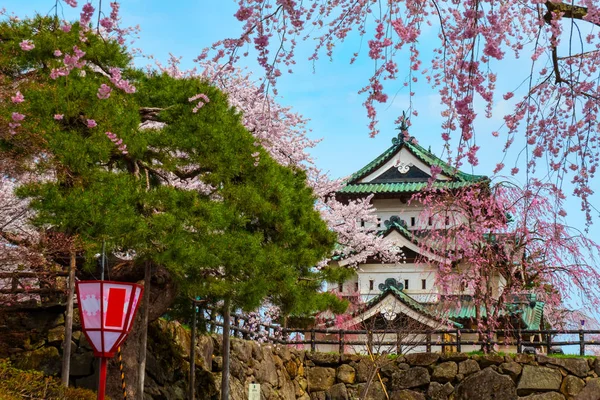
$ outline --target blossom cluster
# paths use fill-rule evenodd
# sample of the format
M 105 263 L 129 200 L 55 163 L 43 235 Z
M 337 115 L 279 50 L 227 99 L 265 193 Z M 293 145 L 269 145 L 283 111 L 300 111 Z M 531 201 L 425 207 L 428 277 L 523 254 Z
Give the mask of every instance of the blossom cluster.
M 126 144 L 115 134 L 111 132 L 107 131 L 105 134 L 113 143 L 123 155 L 127 155 L 128 153 Z

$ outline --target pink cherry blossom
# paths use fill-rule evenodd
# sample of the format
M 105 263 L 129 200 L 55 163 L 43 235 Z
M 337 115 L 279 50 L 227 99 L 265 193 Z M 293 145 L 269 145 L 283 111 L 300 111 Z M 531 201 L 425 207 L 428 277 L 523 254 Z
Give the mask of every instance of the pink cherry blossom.
M 111 75 L 110 79 L 113 84 L 118 88 L 122 90 L 126 93 L 135 93 L 136 89 L 131 83 L 127 80 L 122 79 L 122 74 L 120 69 L 112 67 L 109 71 Z
M 11 101 L 16 104 L 24 102 L 25 98 L 24 97 L 21 93 L 20 91 L 17 91 L 15 95 L 11 97 Z
M 12 120 L 16 122 L 19 122 L 25 119 L 25 115 L 17 112 L 13 112 L 12 115 Z
M 102 84 L 98 90 L 97 97 L 100 99 L 108 99 L 112 90 L 108 85 L 104 84 Z
M 20 45 L 21 49 L 25 51 L 29 51 L 35 48 L 35 46 L 31 40 L 25 40 L 21 41 L 19 45 Z
M 95 10 L 91 3 L 87 2 L 83 7 L 80 16 L 80 21 L 79 21 L 82 28 L 83 29 L 89 28 L 88 27 Z
M 86 124 L 87 127 L 89 128 L 93 128 L 97 126 L 97 124 L 95 120 L 91 119 L 87 119 Z
M 192 111 L 193 113 L 197 113 L 199 109 L 203 107 L 204 105 L 210 101 L 208 97 L 204 94 L 200 93 L 188 99 L 189 102 L 193 102 L 200 99 L 200 100 L 193 109 Z
M 61 51 L 57 49 L 58 50 L 54 50 L 53 54 L 55 57 L 59 57 L 62 56 L 62 52 Z
M 64 0 L 65 2 L 65 3 L 74 8 L 77 7 L 77 0 Z
M 111 132 L 107 131 L 105 134 L 113 143 L 123 155 L 127 155 L 128 153 L 126 144 L 123 143 L 122 139 L 118 138 L 119 137 L 115 134 Z
M 62 120 L 64 118 L 64 114 L 54 114 L 54 120 Z

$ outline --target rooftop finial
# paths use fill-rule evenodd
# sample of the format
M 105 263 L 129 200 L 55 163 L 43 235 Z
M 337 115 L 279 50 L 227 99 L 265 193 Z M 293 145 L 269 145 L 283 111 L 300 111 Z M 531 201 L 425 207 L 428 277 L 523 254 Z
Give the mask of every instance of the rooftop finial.
M 402 116 L 400 120 L 400 124 L 398 128 L 396 129 L 399 129 L 401 133 L 404 132 L 408 130 L 408 122 L 409 122 L 405 112 L 403 110 Z
M 399 125 L 396 129 L 400 131 L 397 137 L 393 138 L 392 141 L 393 144 L 400 144 L 411 139 L 411 138 L 408 134 L 409 122 L 409 118 L 407 117 L 405 112 L 403 111 L 402 115 L 399 119 L 400 124 Z

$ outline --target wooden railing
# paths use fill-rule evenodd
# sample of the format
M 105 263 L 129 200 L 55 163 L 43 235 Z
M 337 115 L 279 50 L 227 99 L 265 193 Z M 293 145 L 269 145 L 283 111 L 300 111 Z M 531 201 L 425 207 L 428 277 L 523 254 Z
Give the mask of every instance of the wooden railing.
M 476 346 L 488 351 L 498 346 L 501 350 L 502 346 L 515 346 L 518 353 L 526 352 L 531 348 L 543 349 L 550 354 L 557 346 L 578 346 L 580 355 L 585 355 L 586 346 L 600 346 L 600 330 L 538 330 L 500 329 L 484 332 L 473 329 L 417 330 L 387 329 L 360 329 L 314 328 L 307 329 L 289 328 L 271 324 L 257 323 L 249 325 L 247 316 L 237 313 L 231 313 L 230 335 L 246 339 L 257 339 L 270 343 L 309 348 L 313 352 L 317 350 L 317 346 L 333 346 L 341 354 L 347 346 L 367 346 L 372 349 L 386 347 L 388 353 L 402 354 L 403 350 L 421 348 L 428 352 L 444 352 L 451 348 L 458 352 L 463 351 L 464 346 Z M 213 332 L 223 328 L 223 324 L 216 316 L 216 309 L 205 306 L 211 316 L 203 318 L 208 331 Z M 577 335 L 577 340 L 564 339 L 568 335 Z M 472 338 L 465 338 L 466 334 Z
M 24 304 L 29 304 L 37 295 L 40 303 L 47 305 L 51 303 L 59 304 L 63 302 L 66 294 L 66 281 L 62 290 L 57 283 L 57 279 L 67 278 L 68 273 L 64 271 L 45 272 L 21 271 L 13 271 L 9 272 L 0 272 L 0 301 L 4 307 L 13 307 L 17 308 Z

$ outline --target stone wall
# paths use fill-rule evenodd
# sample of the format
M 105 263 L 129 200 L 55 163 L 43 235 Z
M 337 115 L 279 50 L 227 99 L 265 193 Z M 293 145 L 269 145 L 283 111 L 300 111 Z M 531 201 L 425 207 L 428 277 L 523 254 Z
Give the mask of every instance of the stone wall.
M 367 357 L 355 355 L 340 355 L 329 353 L 313 353 L 282 348 L 260 346 L 254 343 L 234 340 L 233 344 L 231 370 L 232 400 L 245 399 L 249 383 L 261 383 L 262 399 L 342 400 L 353 399 L 394 400 L 490 400 L 528 399 L 533 400 L 600 400 L 600 362 L 594 358 L 553 358 L 541 355 L 488 355 L 482 356 L 457 353 L 444 354 L 422 353 L 396 357 L 381 356 L 372 360 Z M 213 366 L 218 370 L 221 360 L 216 356 Z
M 47 375 L 60 376 L 62 359 L 62 346 L 65 334 L 64 321 L 64 307 L 47 308 L 22 311 L 0 311 L 0 358 L 10 359 L 15 367 L 26 370 L 32 369 L 42 371 Z M 185 399 L 188 388 L 190 340 L 190 332 L 178 323 L 158 320 L 150 325 L 148 333 L 148 347 L 146 364 L 145 399 Z M 77 311 L 74 321 L 71 350 L 70 385 L 96 390 L 98 381 L 98 362 L 95 358 L 91 347 L 80 327 Z M 199 338 L 196 350 L 196 372 L 197 392 L 205 399 L 214 399 L 218 393 L 216 380 L 212 372 L 213 338 L 205 336 Z M 107 394 L 113 398 L 122 398 L 119 367 L 116 357 L 109 361 L 107 379 Z M 125 367 L 125 378 L 137 374 L 137 370 Z
M 231 382 L 231 400 L 247 399 L 249 383 L 261 383 L 262 399 L 269 400 L 345 400 L 349 399 L 394 400 L 499 400 L 518 399 L 541 400 L 600 400 L 600 360 L 593 358 L 553 358 L 541 355 L 492 355 L 442 354 L 422 353 L 396 357 L 390 356 L 370 357 L 329 353 L 312 353 L 285 347 L 261 344 L 232 338 Z M 18 313 L 0 314 L 0 358 L 10 358 L 18 368 L 41 370 L 50 375 L 59 375 L 64 333 L 64 321 L 63 310 L 40 310 Z M 151 325 L 149 331 L 145 399 L 185 399 L 188 385 L 190 332 L 178 323 L 159 320 Z M 217 336 L 204 336 L 199 338 L 196 350 L 196 391 L 198 399 L 218 400 L 222 373 L 221 338 Z M 76 320 L 72 345 L 71 383 L 76 386 L 95 389 L 97 380 L 97 367 L 89 344 L 78 328 Z M 109 379 L 118 379 L 118 368 L 114 359 L 109 366 Z M 114 393 L 112 398 L 120 398 L 119 393 Z M 127 375 L 137 371 L 125 371 Z

